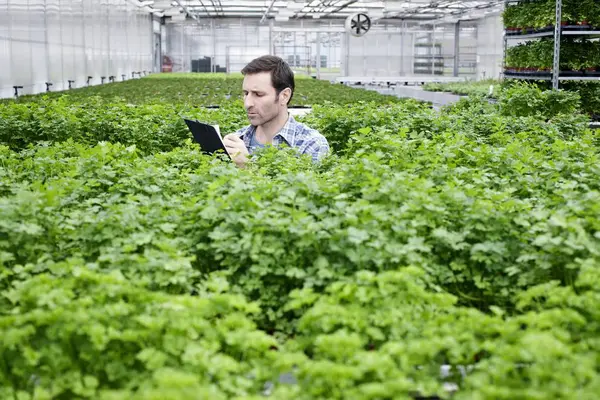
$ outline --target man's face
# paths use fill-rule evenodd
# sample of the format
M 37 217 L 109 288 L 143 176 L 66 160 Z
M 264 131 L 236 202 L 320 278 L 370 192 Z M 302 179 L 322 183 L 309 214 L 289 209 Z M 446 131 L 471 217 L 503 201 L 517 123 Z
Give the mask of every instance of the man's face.
M 283 99 L 281 97 L 282 91 L 278 100 L 275 89 L 272 85 L 270 72 L 261 72 L 259 73 L 245 75 L 243 82 L 244 105 L 250 122 L 254 126 L 259 126 L 267 123 L 277 117 L 283 107 L 281 103 Z

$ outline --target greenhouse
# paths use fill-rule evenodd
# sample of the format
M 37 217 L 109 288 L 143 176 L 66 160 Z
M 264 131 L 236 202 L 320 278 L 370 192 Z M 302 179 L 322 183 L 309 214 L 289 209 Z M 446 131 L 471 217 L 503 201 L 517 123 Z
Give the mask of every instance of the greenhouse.
M 598 399 L 600 383 L 600 0 L 543 0 L 0 0 L 0 400 L 389 399 Z

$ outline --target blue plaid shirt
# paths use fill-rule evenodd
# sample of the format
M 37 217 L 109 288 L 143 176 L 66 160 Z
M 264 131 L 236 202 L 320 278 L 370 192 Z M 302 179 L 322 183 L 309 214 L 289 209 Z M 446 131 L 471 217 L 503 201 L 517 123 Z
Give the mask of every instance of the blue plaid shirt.
M 328 154 L 330 150 L 329 145 L 325 137 L 316 130 L 310 128 L 303 124 L 298 122 L 290 115 L 287 122 L 273 139 L 273 146 L 278 146 L 286 143 L 288 146 L 297 148 L 300 154 L 309 154 L 312 158 L 313 162 L 320 160 Z M 256 133 L 256 126 L 249 125 L 233 133 L 242 139 L 251 155 L 258 148 L 251 145 Z

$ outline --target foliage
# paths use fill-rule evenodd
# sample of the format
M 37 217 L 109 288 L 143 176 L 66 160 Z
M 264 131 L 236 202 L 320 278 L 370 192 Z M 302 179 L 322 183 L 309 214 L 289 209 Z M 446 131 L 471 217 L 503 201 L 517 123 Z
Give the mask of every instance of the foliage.
M 505 90 L 499 100 L 500 107 L 501 111 L 504 115 L 519 116 L 537 115 L 550 118 L 560 114 L 576 114 L 580 108 L 580 97 L 578 93 L 569 91 L 561 90 L 556 91 L 552 90 L 543 91 L 534 84 L 530 84 L 520 82 Z
M 231 101 L 242 101 L 242 78 L 240 74 L 214 76 L 210 74 L 154 74 L 143 78 L 81 88 L 59 92 L 53 92 L 46 94 L 22 96 L 17 100 L 7 100 L 8 103 L 36 102 L 45 97 L 55 98 L 68 94 L 70 103 L 78 103 L 87 104 L 89 97 L 97 96 L 108 102 L 124 102 L 138 105 L 151 104 L 159 104 L 167 106 L 206 107 L 216 107 L 221 106 Z M 296 86 L 290 106 L 307 106 L 332 102 L 343 104 L 352 103 L 360 99 L 366 101 L 376 101 L 380 103 L 392 103 L 400 101 L 397 97 L 353 88 L 347 86 L 314 79 L 296 79 Z
M 530 82 L 524 83 L 518 80 L 508 79 L 503 81 L 486 81 L 455 84 L 428 84 L 424 86 L 424 90 L 439 91 L 447 91 L 467 95 L 473 98 L 478 98 L 490 97 L 504 104 L 516 105 L 517 108 L 502 111 L 508 115 L 525 115 L 538 114 L 550 117 L 560 114 L 566 114 L 582 112 L 596 119 L 600 116 L 600 85 L 596 82 L 562 82 L 560 91 L 552 94 L 550 82 Z M 489 85 L 493 85 L 493 95 L 489 95 Z M 464 101 L 459 104 L 474 104 L 469 101 Z M 537 106 L 543 107 L 539 110 Z M 512 104 L 516 102 L 522 104 Z
M 505 63 L 508 68 L 515 68 L 539 70 L 550 71 L 553 63 L 554 47 L 552 38 L 543 38 L 536 41 L 530 41 L 516 45 L 507 49 Z M 596 41 L 584 39 L 565 38 L 561 38 L 561 54 L 559 67 L 561 71 L 580 71 L 588 69 L 595 71 L 600 67 L 600 44 Z
M 41 274 L 12 288 L 2 295 L 12 303 L 0 312 L 0 331 L 3 341 L 0 351 L 0 392 L 3 398 L 51 398 L 95 398 L 99 395 L 110 398 L 122 391 L 144 391 L 156 380 L 166 379 L 172 384 L 179 380 L 197 388 L 206 396 L 244 395 L 263 387 L 258 379 L 269 357 L 270 348 L 277 343 L 274 339 L 256 329 L 247 316 L 259 310 L 256 306 L 248 303 L 238 296 L 217 294 L 202 299 L 189 296 L 175 296 L 145 290 L 136 286 L 117 271 L 111 274 L 99 274 L 74 262 L 56 264 L 52 274 Z
M 504 24 L 508 29 L 520 31 L 527 34 L 527 28 L 532 28 L 538 30 L 551 27 L 555 24 L 555 0 L 530 0 L 528 1 L 521 1 L 515 4 L 507 5 L 503 13 L 503 18 Z M 562 4 L 562 21 L 567 25 L 582 25 L 590 27 L 600 27 L 600 4 L 594 0 L 565 0 Z
M 474 95 L 487 96 L 493 98 L 497 96 L 501 86 L 499 81 L 492 79 L 485 79 L 487 80 L 465 82 L 443 83 L 427 83 L 423 85 L 423 89 L 429 91 L 444 92 L 448 92 L 460 95 Z
M 409 268 L 377 274 L 367 271 L 359 271 L 350 279 L 333 283 L 322 296 L 309 289 L 294 292 L 288 307 L 300 313 L 297 336 L 286 344 L 291 354 L 284 360 L 295 365 L 294 375 L 298 378 L 298 385 L 291 387 L 278 387 L 274 394 L 282 394 L 281 398 L 318 399 L 324 398 L 351 399 L 409 398 L 413 395 L 451 397 L 461 399 L 486 398 L 515 399 L 573 398 L 594 398 L 600 386 L 597 355 L 600 348 L 598 338 L 599 273 L 597 264 L 590 263 L 585 266 L 577 283 L 578 294 L 571 288 L 558 287 L 554 281 L 523 292 L 519 299 L 523 314 L 507 317 L 501 309 L 492 306 L 489 314 L 455 305 L 455 297 L 433 292 L 421 269 Z
M 232 127 L 244 114 L 150 103 L 133 105 L 93 98 L 86 105 L 63 98 L 2 106 L 3 123 L 21 136 L 2 135 L 9 144 L 0 148 L 0 397 L 22 399 L 264 398 L 408 398 L 422 396 L 513 399 L 594 398 L 600 388 L 599 344 L 600 236 L 599 131 L 588 130 L 573 95 L 517 86 L 495 105 L 482 97 L 470 97 L 439 112 L 413 100 L 390 104 L 366 101 L 353 104 L 324 104 L 302 119 L 327 137 L 337 151 L 318 165 L 288 149 L 266 148 L 243 170 L 223 157 L 204 155 L 188 137 L 148 143 L 140 132 L 176 120 L 182 110 Z M 110 141 L 92 141 L 82 133 L 82 121 L 93 125 L 95 112 L 99 121 L 111 121 Z M 282 383 L 280 374 L 293 376 L 295 384 Z M 144 112 L 156 119 L 144 126 Z
M 69 139 L 92 146 L 103 141 L 123 144 L 127 146 L 135 144 L 137 149 L 146 153 L 171 150 L 192 137 L 182 118 L 197 119 L 207 123 L 218 124 L 223 134 L 233 132 L 248 123 L 241 102 L 232 102 L 218 109 L 197 108 L 188 106 L 177 107 L 165 104 L 148 104 L 136 105 L 123 102 L 107 102 L 98 97 L 88 98 L 86 103 L 73 103 L 68 95 L 53 99 L 45 96 L 36 102 L 12 104 L 10 103 L 0 104 L 0 142 L 14 149 L 22 149 L 39 142 L 60 142 Z

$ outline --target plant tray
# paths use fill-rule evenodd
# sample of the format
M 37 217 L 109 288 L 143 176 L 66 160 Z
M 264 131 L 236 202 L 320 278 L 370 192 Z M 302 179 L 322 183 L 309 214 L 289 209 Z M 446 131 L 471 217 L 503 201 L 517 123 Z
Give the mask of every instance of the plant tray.
M 548 77 L 552 75 L 552 73 L 551 72 L 541 71 L 523 71 L 509 70 L 505 70 L 504 74 L 509 75 L 516 75 L 523 76 L 521 75 L 531 76 Z
M 504 33 L 508 36 L 521 36 L 539 33 L 545 33 L 554 31 L 554 26 L 547 26 L 547 27 L 535 29 L 531 28 L 523 29 L 506 29 Z M 591 25 L 563 25 L 561 28 L 562 31 L 594 31 L 600 29 Z
M 582 77 L 584 76 L 584 72 L 582 71 L 566 70 L 562 70 L 559 72 L 559 76 L 564 77 Z

